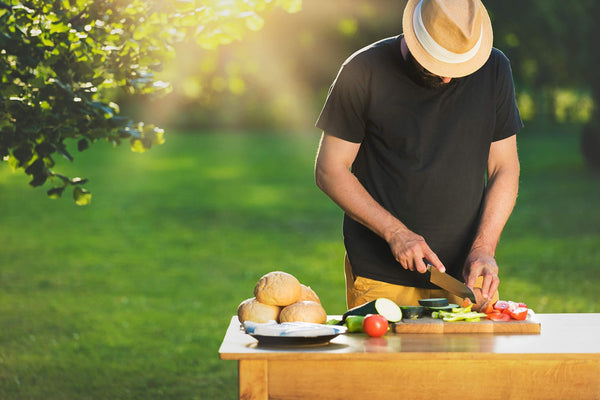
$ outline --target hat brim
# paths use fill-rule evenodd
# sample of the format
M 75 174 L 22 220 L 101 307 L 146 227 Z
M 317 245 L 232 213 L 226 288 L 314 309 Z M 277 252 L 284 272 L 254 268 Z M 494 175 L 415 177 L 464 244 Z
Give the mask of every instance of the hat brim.
M 482 39 L 480 49 L 472 58 L 465 62 L 459 63 L 447 63 L 440 61 L 433 57 L 422 47 L 415 34 L 413 26 L 413 16 L 415 9 L 421 0 L 408 0 L 407 4 L 405 8 L 402 22 L 404 37 L 409 50 L 416 60 L 431 73 L 443 77 L 457 78 L 469 75 L 476 71 L 483 66 L 489 57 L 491 52 L 493 41 L 493 32 L 490 18 L 482 3 L 479 1 L 483 18 L 482 35 Z

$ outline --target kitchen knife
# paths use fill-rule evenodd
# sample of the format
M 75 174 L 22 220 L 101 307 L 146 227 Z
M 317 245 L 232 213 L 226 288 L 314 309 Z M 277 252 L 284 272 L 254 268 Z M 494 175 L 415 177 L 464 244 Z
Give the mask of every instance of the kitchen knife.
M 472 290 L 466 285 L 453 277 L 449 274 L 440 272 L 437 268 L 429 264 L 427 268 L 430 274 L 430 282 L 451 293 L 462 298 L 468 297 L 473 303 L 476 303 L 476 299 L 474 294 Z

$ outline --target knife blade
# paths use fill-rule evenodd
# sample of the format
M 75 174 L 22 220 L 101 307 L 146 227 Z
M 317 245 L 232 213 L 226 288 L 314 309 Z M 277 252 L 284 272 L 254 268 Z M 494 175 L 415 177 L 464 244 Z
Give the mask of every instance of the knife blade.
M 476 303 L 476 299 L 474 294 L 472 290 L 466 285 L 453 277 L 449 274 L 440 272 L 437 268 L 432 265 L 428 265 L 427 268 L 430 274 L 430 282 L 451 293 L 462 298 L 468 297 L 473 303 Z

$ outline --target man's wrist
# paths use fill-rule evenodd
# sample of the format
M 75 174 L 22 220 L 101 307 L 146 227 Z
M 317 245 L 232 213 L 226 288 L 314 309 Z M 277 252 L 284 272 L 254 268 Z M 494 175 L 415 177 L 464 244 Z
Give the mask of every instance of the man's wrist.
M 496 246 L 494 245 L 483 243 L 478 243 L 476 242 L 471 246 L 470 253 L 482 253 L 490 255 L 491 257 L 495 257 L 495 254 Z
M 404 233 L 408 230 L 400 221 L 395 221 L 395 223 L 391 223 L 385 228 L 384 229 L 382 233 L 382 236 L 385 241 L 389 243 L 398 235 Z

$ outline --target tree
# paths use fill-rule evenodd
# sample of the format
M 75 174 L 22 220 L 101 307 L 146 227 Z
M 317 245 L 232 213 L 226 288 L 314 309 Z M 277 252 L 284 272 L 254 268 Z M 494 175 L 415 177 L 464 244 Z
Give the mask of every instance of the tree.
M 60 197 L 67 187 L 73 187 L 74 201 L 80 205 L 90 204 L 91 193 L 83 187 L 88 180 L 68 177 L 53 170 L 57 153 L 71 161 L 75 158 L 67 149 L 67 142 L 76 141 L 78 151 L 83 151 L 101 138 L 117 145 L 128 140 L 132 150 L 142 152 L 164 142 L 163 129 L 136 121 L 119 114 L 119 105 L 114 102 L 116 90 L 124 90 L 132 94 L 159 95 L 169 90 L 169 84 L 156 79 L 156 74 L 173 56 L 173 46 L 184 38 L 194 36 L 198 45 L 210 49 L 241 39 L 247 30 L 260 30 L 263 24 L 261 14 L 274 7 L 281 7 L 292 13 L 301 8 L 301 0 L 80 0 L 57 0 L 51 1 L 32 0 L 28 1 L 0 1 L 0 158 L 16 170 L 21 169 L 31 177 L 30 185 L 37 187 L 48 183 L 52 186 L 47 192 L 50 197 Z
M 600 102 L 600 80 L 597 70 L 600 61 L 596 41 L 600 32 L 600 25 L 596 22 L 600 16 L 600 3 L 595 0 L 580 0 L 576 2 L 567 2 L 560 0 L 534 0 L 528 1 L 507 0 L 500 2 L 489 2 L 485 4 L 498 24 L 494 26 L 495 41 L 508 54 L 515 68 L 515 75 L 521 85 L 541 93 L 555 87 L 586 88 L 594 101 L 595 109 L 590 119 L 582 129 L 582 152 L 590 166 L 600 169 L 600 114 L 597 107 Z M 542 109 L 545 105 L 538 105 L 537 109 Z

